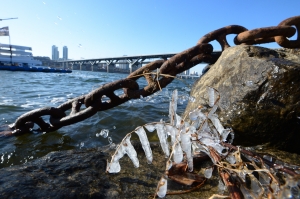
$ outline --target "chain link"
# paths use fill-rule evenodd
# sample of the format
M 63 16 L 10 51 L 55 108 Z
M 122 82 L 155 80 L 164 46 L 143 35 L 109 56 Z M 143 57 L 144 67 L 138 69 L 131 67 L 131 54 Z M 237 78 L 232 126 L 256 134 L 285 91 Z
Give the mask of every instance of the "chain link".
M 174 80 L 174 76 L 185 71 L 202 62 L 213 64 L 217 60 L 221 53 L 217 55 L 213 53 L 213 46 L 208 43 L 214 40 L 219 42 L 223 51 L 230 46 L 227 41 L 226 36 L 230 34 L 236 34 L 233 42 L 237 45 L 249 45 L 267 43 L 276 41 L 280 46 L 287 48 L 300 48 L 300 42 L 299 30 L 300 26 L 300 16 L 294 16 L 283 21 L 277 26 L 268 27 L 249 30 L 242 26 L 234 25 L 224 27 L 211 32 L 203 36 L 197 43 L 197 45 L 182 52 L 174 56 L 167 60 L 158 60 L 150 63 L 138 69 L 132 73 L 126 78 L 106 84 L 86 95 L 80 96 L 64 103 L 57 107 L 46 107 L 33 110 L 22 115 L 16 120 L 14 124 L 9 127 L 10 131 L 6 131 L 0 132 L 0 135 L 18 135 L 32 131 L 34 124 L 38 125 L 40 131 L 47 132 L 54 131 L 64 126 L 70 125 L 84 120 L 94 115 L 99 111 L 103 111 L 115 107 L 132 99 L 140 98 L 140 96 L 146 97 L 165 87 Z M 147 80 L 148 85 L 140 89 L 136 80 L 143 76 Z M 288 41 L 287 37 L 291 37 L 296 33 L 297 29 L 297 40 Z M 123 89 L 123 94 L 119 95 L 115 95 L 115 91 Z M 42 116 L 49 116 L 49 123 L 45 122 Z M 158 71 L 156 75 L 149 74 L 157 69 Z M 110 99 L 103 101 L 104 95 Z M 70 115 L 66 115 L 65 111 L 70 111 Z M 81 110 L 82 104 L 86 107 Z

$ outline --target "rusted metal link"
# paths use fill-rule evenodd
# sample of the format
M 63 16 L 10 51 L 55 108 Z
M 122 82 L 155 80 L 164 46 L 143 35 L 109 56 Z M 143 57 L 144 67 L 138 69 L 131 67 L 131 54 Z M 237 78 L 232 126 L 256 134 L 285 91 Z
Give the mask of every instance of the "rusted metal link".
M 208 43 L 214 40 L 218 41 L 222 47 L 222 51 L 230 46 L 225 38 L 229 34 L 238 34 L 233 41 L 237 44 L 255 44 L 272 42 L 276 41 L 280 46 L 291 48 L 300 48 L 299 30 L 300 26 L 300 16 L 296 16 L 282 21 L 278 26 L 274 27 L 261 28 L 248 31 L 245 27 L 236 25 L 227 26 L 211 32 L 203 36 L 197 43 L 197 45 L 182 52 L 172 57 L 168 60 L 158 60 L 150 63 L 138 69 L 132 73 L 125 79 L 119 80 L 102 86 L 86 95 L 80 96 L 64 103 L 56 108 L 52 107 L 47 107 L 31 111 L 20 116 L 15 123 L 11 133 L 7 132 L 0 132 L 0 135 L 15 135 L 30 132 L 35 123 L 40 127 L 40 130 L 48 132 L 56 130 L 64 126 L 78 122 L 90 117 L 100 111 L 106 110 L 117 106 L 131 99 L 140 98 L 140 96 L 146 97 L 165 87 L 174 80 L 174 76 L 204 61 L 213 65 L 220 55 L 214 54 L 212 45 Z M 147 80 L 148 85 L 140 89 L 136 80 L 143 76 Z M 290 41 L 285 38 L 295 35 L 295 28 L 291 26 L 296 26 L 298 36 L 296 41 Z M 124 94 L 117 96 L 114 92 L 119 89 L 123 89 Z M 50 116 L 49 123 L 45 122 L 42 116 Z M 157 76 L 153 75 L 153 71 L 159 69 Z M 102 101 L 103 95 L 110 99 L 106 101 Z M 68 117 L 65 112 L 70 110 Z M 84 103 L 85 109 L 81 110 Z
M 289 37 L 293 36 L 296 32 L 296 29 L 290 26 L 274 26 L 272 27 L 268 27 L 255 29 L 248 31 L 243 32 L 239 34 L 234 38 L 234 42 L 236 45 L 243 44 L 251 45 L 256 44 L 273 42 L 275 41 L 274 37 L 279 35 L 283 35 L 285 37 Z
M 144 72 L 147 71 L 147 72 L 155 70 L 161 67 L 161 65 L 166 61 L 164 60 L 156 60 L 156 61 L 149 63 L 146 65 L 138 69 L 127 76 L 128 79 L 136 80 L 143 76 Z
M 166 87 L 170 83 L 173 81 L 175 76 L 180 73 L 200 63 L 206 59 L 210 59 L 210 54 L 214 48 L 209 44 L 199 44 L 194 47 L 180 53 L 176 55 L 168 60 L 164 62 L 160 68 L 159 74 L 162 74 L 162 77 L 158 78 L 157 76 L 156 80 L 148 76 L 147 78 L 148 85 L 141 89 L 137 90 L 125 89 L 125 93 L 131 98 L 135 99 L 141 96 L 145 97 L 150 95 L 162 88 Z M 163 76 L 164 73 L 170 76 Z M 197 55 L 193 57 L 192 55 Z
M 168 60 L 164 62 L 162 66 L 160 68 L 160 74 L 167 74 L 172 70 L 174 70 L 174 67 L 182 62 L 188 61 L 198 54 L 211 54 L 213 50 L 213 48 L 211 44 L 197 44 L 197 45 L 182 52 L 172 57 Z
M 125 88 L 129 88 L 132 90 L 137 90 L 139 89 L 139 85 L 134 81 L 130 79 L 123 79 L 116 81 L 105 85 L 97 89 L 86 95 L 84 102 L 85 106 L 88 107 L 92 105 L 94 101 L 95 100 L 99 100 L 98 103 L 102 105 L 101 100 L 102 96 L 105 95 L 107 96 L 107 94 L 112 92 L 118 89 Z M 117 100 L 115 97 L 114 100 Z M 101 109 L 100 105 L 99 108 L 100 109 Z
M 81 104 L 74 101 L 72 102 L 73 110 L 70 115 L 58 118 L 56 117 L 50 117 L 50 122 L 53 126 L 52 128 L 56 127 L 60 127 L 72 124 L 87 119 L 95 114 L 99 111 L 106 110 L 123 103 L 131 99 L 124 94 L 120 96 L 116 96 L 114 93 L 117 89 L 128 88 L 135 90 L 139 88 L 138 84 L 134 81 L 129 79 L 123 79 L 107 84 L 106 84 L 88 94 L 84 98 L 84 102 L 86 109 L 80 111 L 78 108 Z M 102 98 L 104 95 L 111 99 L 102 103 Z
M 229 34 L 238 34 L 240 33 L 249 30 L 245 28 L 245 27 L 237 25 L 230 25 L 216 30 L 209 33 L 203 36 L 198 42 L 198 44 L 207 43 L 212 42 L 210 41 L 216 40 L 219 42 L 222 48 L 222 51 L 229 47 L 230 47 L 226 39 L 226 36 Z
M 289 41 L 286 37 L 282 36 L 277 36 L 276 35 L 275 40 L 281 47 L 290 48 L 299 48 L 300 44 L 300 16 L 294 16 L 296 17 L 292 17 L 285 20 L 278 24 L 280 25 L 277 26 L 295 26 L 297 30 L 297 38 L 298 39 Z
M 52 107 L 43 107 L 45 108 L 36 109 L 26 113 L 22 115 L 18 118 L 17 119 L 14 125 L 15 129 L 20 129 L 25 126 L 26 126 L 25 123 L 27 122 L 31 122 L 36 120 L 37 121 L 40 123 L 40 119 L 37 119 L 43 116 L 48 115 L 56 117 L 64 117 L 65 115 L 66 114 L 59 109 Z

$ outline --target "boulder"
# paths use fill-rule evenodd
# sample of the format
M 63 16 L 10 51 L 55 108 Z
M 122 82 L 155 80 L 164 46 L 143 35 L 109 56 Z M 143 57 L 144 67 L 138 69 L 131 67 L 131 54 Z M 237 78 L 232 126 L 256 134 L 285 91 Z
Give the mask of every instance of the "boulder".
M 121 169 L 120 173 L 114 174 L 105 173 L 107 160 L 110 160 L 114 150 L 107 147 L 88 149 L 61 151 L 52 152 L 43 157 L 21 165 L 17 165 L 0 169 L 0 198 L 28 198 L 32 199 L 49 198 L 54 199 L 101 198 L 147 198 L 154 194 L 158 183 L 165 170 L 166 159 L 158 143 L 151 143 L 153 155 L 153 164 L 147 164 L 146 158 L 140 143 L 133 143 L 138 154 L 138 158 L 140 162 L 140 168 L 134 168 L 133 164 L 126 154 L 120 161 Z M 168 198 L 200 198 L 198 197 L 208 198 L 218 190 L 218 176 L 216 175 L 202 187 L 190 193 L 179 195 L 168 196 Z M 169 181 L 168 186 L 169 191 L 187 190 L 191 188 L 190 186 L 184 186 L 175 182 Z M 198 168 L 204 168 L 208 165 L 198 164 Z
M 207 72 L 196 82 L 191 91 L 190 95 L 196 98 L 195 102 L 189 102 L 185 111 L 184 116 L 200 105 L 208 105 L 207 86 L 215 88 L 220 93 L 220 97 L 218 113 L 220 120 L 224 126 L 231 127 L 235 133 L 234 145 L 250 146 L 259 145 L 268 143 L 269 145 L 286 151 L 300 153 L 300 88 L 300 49 L 270 49 L 261 47 L 244 45 L 239 46 L 231 47 L 226 49 L 215 64 L 208 67 Z

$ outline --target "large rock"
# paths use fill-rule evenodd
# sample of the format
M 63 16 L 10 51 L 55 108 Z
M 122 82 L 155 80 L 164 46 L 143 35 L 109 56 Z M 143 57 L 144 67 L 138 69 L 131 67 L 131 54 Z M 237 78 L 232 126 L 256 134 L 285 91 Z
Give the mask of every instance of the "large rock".
M 52 152 L 41 158 L 22 165 L 0 169 L 0 198 L 28 198 L 32 199 L 49 198 L 53 199 L 78 198 L 105 198 L 109 199 L 118 198 L 148 198 L 150 194 L 154 194 L 158 183 L 165 170 L 166 160 L 162 152 L 160 145 L 155 143 L 151 144 L 153 155 L 153 164 L 147 164 L 146 158 L 141 145 L 137 143 L 133 145 L 137 151 L 140 164 L 140 168 L 134 168 L 133 164 L 127 156 L 123 157 L 120 162 L 121 168 L 121 172 L 116 174 L 111 174 L 105 173 L 106 167 L 106 161 L 111 159 L 111 155 L 115 151 L 108 148 L 89 149 L 75 150 Z M 167 198 L 209 198 L 212 194 L 217 192 L 218 179 L 217 174 L 214 178 L 210 179 L 208 183 L 205 183 L 204 187 L 200 188 L 195 191 L 178 196 L 176 194 Z M 191 187 L 182 185 L 169 181 L 168 190 L 172 191 L 184 189 L 190 189 Z M 208 165 L 198 164 L 197 168 L 204 168 Z
M 300 51 L 287 49 L 274 50 L 260 47 L 242 45 L 226 49 L 218 60 L 197 82 L 190 93 L 196 98 L 196 102 L 188 104 L 187 108 L 184 114 L 184 116 L 201 104 L 207 105 L 207 87 L 209 86 L 218 90 L 221 97 L 220 102 L 219 117 L 224 126 L 231 127 L 235 133 L 235 144 L 247 146 L 267 143 L 280 149 L 300 153 L 300 69 Z

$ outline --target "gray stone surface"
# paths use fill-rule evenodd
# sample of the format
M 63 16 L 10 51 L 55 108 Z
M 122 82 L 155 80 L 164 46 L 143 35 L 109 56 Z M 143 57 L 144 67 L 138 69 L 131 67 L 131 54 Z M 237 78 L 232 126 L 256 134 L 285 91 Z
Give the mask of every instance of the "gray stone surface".
M 22 165 L 0 169 L 0 198 L 9 198 L 13 199 L 18 198 L 38 199 L 45 198 L 57 199 L 76 198 L 138 198 L 144 199 L 155 193 L 156 188 L 160 178 L 164 172 L 166 160 L 158 144 L 152 143 L 151 146 L 154 157 L 153 164 L 147 164 L 145 155 L 140 145 L 135 144 L 140 162 L 140 167 L 135 169 L 129 158 L 125 155 L 120 162 L 121 168 L 121 172 L 117 174 L 111 174 L 105 173 L 106 167 L 106 161 L 110 160 L 111 154 L 115 151 L 105 148 L 75 150 L 52 152 L 42 158 L 27 163 Z M 167 198 L 207 198 L 217 191 L 217 187 L 218 181 L 216 176 L 207 182 L 202 188 L 187 194 L 167 196 Z M 190 188 L 170 181 L 168 187 L 168 191 L 181 190 L 186 190 Z M 204 167 L 200 162 L 198 168 Z
M 197 82 L 190 93 L 196 98 L 196 103 L 189 103 L 184 114 L 185 115 L 200 105 L 207 105 L 207 87 L 209 86 L 219 90 L 221 97 L 220 102 L 219 117 L 224 126 L 233 128 L 236 136 L 233 144 L 247 146 L 267 143 L 277 148 L 300 154 L 300 88 L 300 51 L 288 49 L 273 50 L 265 48 L 253 46 L 240 45 L 226 49 L 218 60 Z

